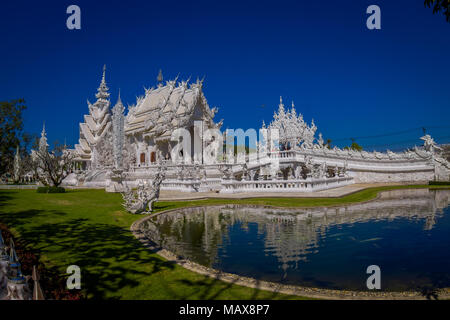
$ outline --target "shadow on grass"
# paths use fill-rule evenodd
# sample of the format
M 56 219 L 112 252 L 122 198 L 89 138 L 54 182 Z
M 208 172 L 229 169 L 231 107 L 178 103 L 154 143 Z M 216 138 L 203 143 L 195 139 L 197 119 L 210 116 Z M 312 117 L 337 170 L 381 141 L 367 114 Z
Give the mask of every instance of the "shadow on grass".
M 45 223 L 30 227 L 22 226 L 33 218 L 45 216 L 67 215 L 63 212 L 55 212 L 40 210 L 29 210 L 0 214 L 0 220 L 7 225 L 14 226 L 20 234 L 20 238 L 38 253 L 44 252 L 49 261 L 67 261 L 67 266 L 58 265 L 59 272 L 63 275 L 68 265 L 76 265 L 81 268 L 82 286 L 87 296 L 95 299 L 116 298 L 122 298 L 114 293 L 125 287 L 133 288 L 140 285 L 139 278 L 149 276 L 162 270 L 173 269 L 174 264 L 152 256 L 146 250 L 132 235 L 128 230 L 114 225 L 89 223 L 88 219 L 74 219 L 51 223 Z
M 236 284 L 237 280 L 230 282 L 225 282 L 218 278 L 212 278 L 204 275 L 204 278 L 200 280 L 196 281 L 186 280 L 187 279 L 177 280 L 180 284 L 189 286 L 197 288 L 202 288 L 201 292 L 196 291 L 196 292 L 189 294 L 181 295 L 173 291 L 172 294 L 176 295 L 178 299 L 186 300 L 193 299 L 208 300 L 219 299 L 221 295 L 226 291 L 232 288 Z M 267 299 L 271 300 L 281 296 L 278 292 L 262 291 L 260 284 L 260 281 L 256 280 L 256 288 L 249 288 L 252 292 L 251 296 L 247 298 L 250 300 Z M 241 299 L 241 297 L 229 298 L 232 299 Z M 282 298 L 286 298 L 285 294 Z M 263 298 L 261 294 L 264 294 Z
M 146 280 L 150 287 L 151 279 L 159 280 L 166 279 L 159 283 L 165 283 L 161 293 L 165 296 L 164 292 L 169 293 L 168 297 L 176 299 L 213 299 L 227 294 L 225 291 L 232 287 L 233 283 L 226 283 L 216 279 L 204 276 L 184 277 L 184 271 L 178 274 L 182 269 L 175 270 L 175 264 L 164 260 L 154 255 L 137 240 L 128 229 L 109 223 L 95 223 L 87 217 L 71 218 L 71 214 L 63 209 L 49 210 L 45 208 L 21 210 L 16 206 L 8 206 L 15 205 L 15 191 L 5 191 L 0 191 L 0 204 L 3 208 L 0 212 L 0 221 L 13 228 L 19 233 L 21 241 L 35 253 L 44 258 L 46 264 L 54 273 L 47 273 L 47 277 L 56 274 L 68 276 L 64 273 L 69 265 L 78 265 L 81 269 L 82 288 L 86 297 L 97 299 L 117 299 L 124 298 L 131 290 L 131 297 L 139 297 L 137 292 L 143 292 L 142 298 L 150 297 L 141 280 Z M 258 298 L 259 290 L 255 289 L 251 291 L 253 299 Z M 171 270 L 175 273 L 165 273 Z M 274 292 L 273 297 L 278 296 Z
M 9 200 L 10 201 L 12 199 L 11 194 L 13 193 L 17 193 L 17 191 L 4 190 L 0 190 L 0 207 L 5 206 Z

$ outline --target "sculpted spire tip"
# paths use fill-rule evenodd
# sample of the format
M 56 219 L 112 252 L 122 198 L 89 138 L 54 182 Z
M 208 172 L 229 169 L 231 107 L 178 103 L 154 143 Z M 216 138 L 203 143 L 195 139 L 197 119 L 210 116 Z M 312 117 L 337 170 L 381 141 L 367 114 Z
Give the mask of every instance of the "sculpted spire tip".
M 163 80 L 163 76 L 162 71 L 160 68 L 157 78 L 157 80 L 159 84 L 162 84 Z

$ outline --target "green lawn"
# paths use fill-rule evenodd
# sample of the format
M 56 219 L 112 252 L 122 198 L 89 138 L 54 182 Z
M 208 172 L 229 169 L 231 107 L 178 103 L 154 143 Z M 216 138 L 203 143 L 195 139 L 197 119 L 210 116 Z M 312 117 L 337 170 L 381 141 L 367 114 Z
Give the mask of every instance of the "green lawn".
M 151 299 L 276 299 L 299 298 L 239 286 L 212 279 L 187 270 L 165 260 L 143 248 L 129 230 L 130 225 L 142 216 L 132 215 L 122 210 L 120 194 L 107 193 L 102 190 L 70 190 L 64 194 L 39 194 L 34 190 L 0 190 L 0 222 L 6 223 L 13 232 L 27 243 L 29 247 L 40 252 L 41 259 L 48 267 L 56 267 L 64 275 L 67 266 L 74 264 L 80 266 L 82 271 L 82 287 L 88 298 Z M 289 207 L 329 206 L 364 201 L 375 198 L 379 191 L 402 188 L 408 186 L 393 186 L 367 189 L 341 198 L 265 198 L 237 200 L 211 199 L 210 200 L 157 202 L 156 211 L 188 206 L 231 203 L 246 204 L 258 204 Z M 449 188 L 444 186 L 430 186 L 430 188 Z M 429 187 L 427 186 L 411 186 L 407 188 Z

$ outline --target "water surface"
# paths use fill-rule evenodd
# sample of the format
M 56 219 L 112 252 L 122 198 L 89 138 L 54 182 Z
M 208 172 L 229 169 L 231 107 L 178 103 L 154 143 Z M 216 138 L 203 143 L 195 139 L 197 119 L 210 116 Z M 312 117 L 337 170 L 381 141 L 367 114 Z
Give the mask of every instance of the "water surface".
M 274 282 L 334 289 L 366 290 L 366 270 L 369 265 L 378 265 L 381 269 L 382 289 L 390 291 L 430 288 L 450 287 L 450 213 L 449 202 L 450 190 L 439 190 L 415 189 L 383 192 L 379 199 L 365 203 L 332 208 L 291 209 L 273 209 L 228 205 L 199 208 L 187 208 L 159 215 L 148 221 L 143 227 L 148 237 L 166 249 L 200 264 L 227 272 Z

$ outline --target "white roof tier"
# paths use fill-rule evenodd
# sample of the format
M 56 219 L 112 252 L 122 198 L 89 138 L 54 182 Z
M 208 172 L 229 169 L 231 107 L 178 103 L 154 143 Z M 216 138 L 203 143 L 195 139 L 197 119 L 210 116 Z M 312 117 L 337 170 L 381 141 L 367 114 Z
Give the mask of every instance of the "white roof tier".
M 148 136 L 163 137 L 170 136 L 170 134 L 175 128 L 184 127 L 194 114 L 195 110 L 200 111 L 202 119 L 206 120 L 209 124 L 213 125 L 213 120 L 216 109 L 211 110 L 202 91 L 202 82 L 198 81 L 192 84 L 188 87 L 188 83 L 183 81 L 176 85 L 176 81 L 167 81 L 166 85 L 146 90 L 144 97 L 138 97 L 136 105 L 129 107 L 125 129 L 126 133 L 139 132 L 145 132 Z

